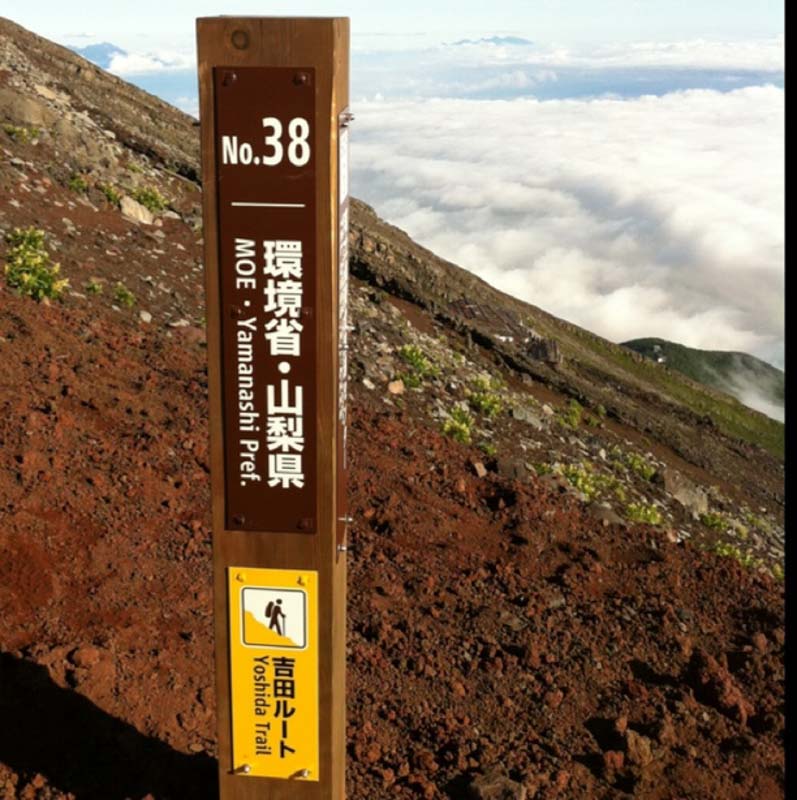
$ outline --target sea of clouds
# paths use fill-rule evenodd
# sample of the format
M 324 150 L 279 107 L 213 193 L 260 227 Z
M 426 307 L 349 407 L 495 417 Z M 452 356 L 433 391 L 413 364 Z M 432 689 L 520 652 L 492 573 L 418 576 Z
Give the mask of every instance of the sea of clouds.
M 495 100 L 433 99 L 359 102 L 352 134 L 353 191 L 421 243 L 501 289 L 616 341 L 651 335 L 705 349 L 741 350 L 782 365 L 784 284 L 783 219 L 783 90 L 770 85 L 729 91 L 695 90 L 629 99 Z

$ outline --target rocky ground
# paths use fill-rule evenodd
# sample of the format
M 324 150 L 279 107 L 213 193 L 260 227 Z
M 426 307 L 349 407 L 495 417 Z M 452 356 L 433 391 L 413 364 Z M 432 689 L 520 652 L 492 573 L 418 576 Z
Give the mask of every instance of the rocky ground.
M 354 797 L 466 797 L 474 775 L 496 776 L 506 794 L 484 787 L 477 797 L 667 798 L 780 797 L 781 712 L 773 687 L 780 684 L 783 629 L 771 602 L 772 582 L 733 561 L 698 552 L 690 545 L 674 545 L 659 530 L 646 526 L 597 525 L 579 502 L 538 481 L 509 480 L 491 472 L 481 479 L 469 465 L 468 455 L 432 430 L 416 428 L 408 416 L 366 407 L 355 413 L 353 502 L 358 525 L 351 571 L 350 696 L 350 783 Z
M 590 336 L 470 281 L 356 204 L 353 231 L 350 503 L 354 518 L 350 555 L 348 789 L 349 798 L 782 798 L 783 785 L 783 462 L 725 428 L 746 421 L 733 406 L 659 373 Z M 200 196 L 193 163 L 196 132 L 189 120 L 92 67 L 0 20 L 0 239 L 20 226 L 43 230 L 46 250 L 71 283 L 61 302 L 37 303 L 0 284 L 0 447 L 5 456 L 0 466 L 0 797 L 29 800 L 215 797 L 215 759 L 204 314 L 202 306 Z M 566 359 L 556 367 L 525 357 L 518 340 L 530 318 L 539 331 L 557 335 Z M 116 105 L 112 115 L 96 100 L 113 89 Z M 146 208 L 154 191 L 165 203 Z M 700 402 L 718 418 L 699 415 Z
M 771 577 L 672 537 L 668 527 L 598 522 L 587 504 L 557 480 L 503 475 L 476 447 L 459 444 L 396 403 L 396 396 L 363 387 L 355 389 L 351 437 L 353 529 L 349 613 L 349 796 L 354 797 L 464 797 L 475 776 L 500 774 L 499 783 L 526 797 L 782 797 L 783 669 L 782 591 Z M 3 293 L 1 318 L 4 358 L 2 449 L 11 456 L 0 477 L 3 502 L 0 640 L 2 644 L 0 786 L 9 798 L 212 797 L 214 747 L 204 369 L 202 344 L 144 326 L 131 310 L 117 326 L 73 301 L 49 308 Z

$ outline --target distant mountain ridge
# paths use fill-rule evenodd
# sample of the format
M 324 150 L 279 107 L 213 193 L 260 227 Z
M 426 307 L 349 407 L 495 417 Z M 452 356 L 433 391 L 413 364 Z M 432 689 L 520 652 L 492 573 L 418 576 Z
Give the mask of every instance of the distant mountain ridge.
M 744 404 L 782 420 L 785 398 L 785 376 L 784 372 L 754 356 L 742 352 L 701 350 L 658 338 L 639 338 L 622 344 L 642 355 L 664 364 L 684 374 L 698 382 L 731 394 Z
M 127 55 L 127 51 L 109 42 L 103 42 L 89 45 L 82 48 L 72 47 L 73 52 L 77 53 L 98 66 L 106 70 L 111 66 L 114 56 L 119 55 Z
M 521 37 L 511 36 L 494 36 L 490 37 L 484 37 L 477 39 L 462 39 L 451 43 L 456 46 L 480 44 L 510 45 L 513 46 L 529 46 L 534 44 L 533 41 Z

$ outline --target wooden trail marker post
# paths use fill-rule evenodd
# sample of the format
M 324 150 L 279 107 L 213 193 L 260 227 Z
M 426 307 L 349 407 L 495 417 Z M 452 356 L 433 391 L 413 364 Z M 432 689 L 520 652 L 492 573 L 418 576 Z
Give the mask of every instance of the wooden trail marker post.
M 220 795 L 223 800 L 334 800 L 344 797 L 345 725 L 346 350 L 348 270 L 348 120 L 349 23 L 346 18 L 218 18 L 197 19 L 209 377 L 215 623 Z

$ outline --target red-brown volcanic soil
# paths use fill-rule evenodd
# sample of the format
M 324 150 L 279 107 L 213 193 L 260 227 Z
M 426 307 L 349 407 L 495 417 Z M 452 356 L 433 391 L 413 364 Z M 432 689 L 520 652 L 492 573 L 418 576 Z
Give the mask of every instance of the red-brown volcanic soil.
M 355 520 L 350 552 L 348 682 L 348 797 L 353 798 L 466 798 L 473 776 L 496 771 L 506 778 L 507 793 L 475 796 L 545 798 L 782 798 L 783 789 L 783 602 L 781 585 L 728 559 L 675 543 L 653 527 L 602 526 L 551 478 L 512 482 L 491 471 L 479 479 L 470 463 L 480 455 L 356 388 L 352 407 L 350 501 Z M 213 798 L 216 791 L 205 366 L 205 350 L 191 328 L 166 333 L 117 312 L 94 316 L 79 304 L 40 306 L 0 289 L 0 350 L 2 354 L 0 520 L 0 797 L 32 799 Z

